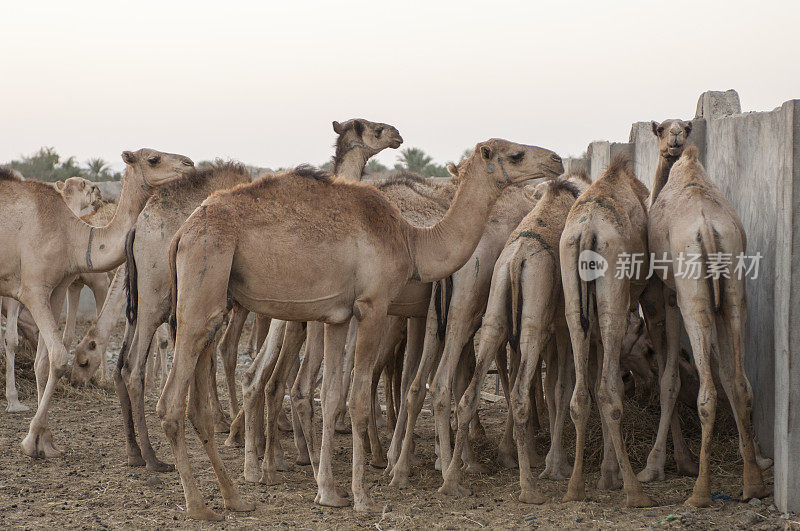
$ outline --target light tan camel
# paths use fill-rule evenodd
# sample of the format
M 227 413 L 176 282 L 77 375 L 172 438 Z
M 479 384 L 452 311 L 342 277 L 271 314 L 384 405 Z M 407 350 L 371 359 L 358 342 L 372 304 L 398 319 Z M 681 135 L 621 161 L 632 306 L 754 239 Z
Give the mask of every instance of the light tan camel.
M 583 473 L 583 458 L 586 430 L 591 400 L 589 392 L 589 362 L 597 364 L 596 393 L 603 431 L 604 447 L 599 488 L 615 488 L 619 482 L 617 474 L 621 471 L 627 506 L 649 506 L 654 503 L 645 493 L 632 470 L 620 429 L 623 411 L 622 400 L 623 385 L 620 369 L 621 346 L 629 312 L 637 309 L 640 296 L 647 286 L 648 265 L 645 204 L 649 191 L 634 175 L 627 158 L 618 155 L 601 177 L 582 194 L 570 210 L 560 242 L 560 264 L 565 303 L 565 314 L 570 333 L 576 376 L 575 386 L 570 406 L 571 416 L 576 428 L 576 454 L 565 500 L 582 500 L 586 497 Z M 624 264 L 625 256 L 642 257 L 642 267 L 618 274 L 618 264 Z M 601 276 L 594 276 L 601 272 L 603 262 L 607 268 Z M 596 352 L 589 348 L 592 341 L 596 343 Z
M 0 297 L 0 309 L 4 304 L 7 312 L 7 330 L 5 334 L 0 328 L 0 343 L 3 343 L 6 355 L 6 395 L 8 412 L 26 412 L 30 409 L 19 401 L 15 378 L 15 363 L 16 355 L 19 345 L 18 321 L 22 306 L 17 300 L 9 297 Z M 62 181 L 56 181 L 53 185 L 73 213 L 77 216 L 83 210 L 101 199 L 99 190 L 91 181 L 78 177 L 72 177 Z M 8 173 L 20 181 L 25 181 L 19 172 Z M 67 325 L 70 321 L 70 312 L 68 311 Z
M 514 350 L 518 350 L 519 366 L 512 381 L 510 400 L 520 473 L 521 501 L 528 503 L 541 503 L 545 500 L 533 483 L 530 455 L 536 435 L 529 430 L 533 402 L 534 377 L 543 358 L 547 366 L 545 387 L 550 425 L 551 445 L 542 477 L 566 478 L 568 466 L 561 439 L 568 395 L 572 387 L 572 373 L 568 331 L 565 319 L 557 248 L 567 215 L 576 198 L 587 189 L 590 182 L 586 175 L 563 177 L 541 185 L 545 190 L 541 199 L 510 235 L 494 267 L 486 313 L 483 318 L 476 370 L 458 407 L 458 419 L 471 419 L 477 407 L 481 388 L 490 364 L 507 339 Z M 440 492 L 450 494 L 462 493 L 467 490 L 460 485 L 461 466 L 459 449 L 466 444 L 467 424 L 459 422 L 453 458 L 444 474 L 445 480 Z
M 746 311 L 744 271 L 736 267 L 746 249 L 746 236 L 738 216 L 724 196 L 708 177 L 698 158 L 697 148 L 690 145 L 672 168 L 667 181 L 652 204 L 648 226 L 650 250 L 654 255 L 669 260 L 666 271 L 659 269 L 658 274 L 666 285 L 667 348 L 668 356 L 664 376 L 674 389 L 663 406 L 668 416 L 674 405 L 680 380 L 677 376 L 677 357 L 680 347 L 680 324 L 682 319 L 692 346 L 693 358 L 699 374 L 700 386 L 697 403 L 702 429 L 699 474 L 692 493 L 686 504 L 701 507 L 710 506 L 709 448 L 715 417 L 717 395 L 711 370 L 716 371 L 732 407 L 740 437 L 740 450 L 744 459 L 743 500 L 770 495 L 771 489 L 765 485 L 757 462 L 751 420 L 753 394 L 744 370 L 744 350 Z M 687 265 L 693 254 L 700 258 L 700 271 L 694 271 Z
M 0 179 L 0 248 L 5 249 L 0 261 L 0 295 L 14 297 L 29 309 L 40 331 L 35 366 L 38 395 L 38 408 L 22 445 L 25 454 L 34 457 L 57 456 L 62 452 L 54 446 L 52 435 L 47 425 L 47 415 L 56 383 L 66 369 L 68 356 L 59 334 L 56 320 L 68 285 L 78 273 L 107 271 L 118 266 L 123 260 L 124 235 L 137 217 L 153 188 L 184 177 L 194 171 L 192 160 L 184 156 L 164 153 L 149 149 L 141 149 L 135 152 L 125 151 L 122 155 L 126 168 L 118 209 L 111 223 L 103 227 L 91 227 L 71 212 L 55 189 L 48 185 L 32 181 L 19 181 L 3 173 Z
M 369 387 L 375 352 L 390 303 L 410 278 L 427 282 L 448 276 L 468 259 L 479 239 L 489 210 L 505 185 L 551 175 L 561 168 L 561 159 L 550 151 L 494 138 L 478 145 L 474 155 L 464 164 L 460 175 L 462 183 L 446 216 L 432 228 L 421 229 L 411 226 L 385 197 L 371 186 L 331 179 L 327 174 L 308 168 L 300 168 L 213 195 L 186 221 L 173 240 L 170 257 L 175 283 L 173 290 L 177 329 L 174 364 L 156 409 L 174 452 L 186 496 L 188 517 L 204 519 L 220 518 L 203 501 L 189 466 L 184 429 L 187 394 L 191 385 L 189 411 L 219 480 L 226 508 L 249 511 L 254 506 L 243 501 L 228 476 L 218 455 L 206 398 L 209 392 L 210 336 L 223 323 L 227 294 L 251 311 L 287 320 L 321 321 L 325 323 L 323 396 L 339 396 L 342 354 L 351 315 L 359 319 L 350 412 L 353 429 L 353 492 L 356 511 L 375 510 L 364 485 L 364 443 L 369 412 Z M 316 476 L 318 487 L 317 503 L 342 507 L 349 504 L 334 488 L 329 440 L 333 433 L 336 404 L 323 400 L 323 444 Z

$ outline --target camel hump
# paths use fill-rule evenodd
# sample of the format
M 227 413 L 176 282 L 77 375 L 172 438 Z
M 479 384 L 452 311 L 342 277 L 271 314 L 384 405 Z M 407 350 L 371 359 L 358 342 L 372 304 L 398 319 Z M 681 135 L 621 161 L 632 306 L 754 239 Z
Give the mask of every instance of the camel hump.
M 5 180 L 10 181 L 23 181 L 24 179 L 21 174 L 17 171 L 7 166 L 0 166 L 0 182 Z

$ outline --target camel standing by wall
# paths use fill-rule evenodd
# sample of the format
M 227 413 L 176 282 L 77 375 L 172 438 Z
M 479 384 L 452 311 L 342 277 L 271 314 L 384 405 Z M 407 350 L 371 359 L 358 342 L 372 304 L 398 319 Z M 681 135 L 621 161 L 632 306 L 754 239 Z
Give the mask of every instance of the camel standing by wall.
M 680 384 L 677 372 L 677 358 L 680 347 L 680 324 L 682 319 L 692 346 L 693 358 L 699 374 L 700 384 L 697 405 L 702 429 L 699 473 L 692 495 L 685 504 L 701 507 L 710 506 L 709 446 L 715 418 L 717 395 L 713 379 L 714 369 L 731 404 L 740 438 L 740 449 L 744 462 L 742 499 L 759 498 L 770 495 L 771 489 L 765 485 L 757 462 L 751 419 L 753 395 L 744 370 L 744 350 L 746 311 L 744 271 L 737 268 L 737 260 L 743 259 L 746 248 L 746 236 L 739 217 L 722 194 L 708 177 L 698 158 L 697 148 L 690 145 L 672 168 L 666 181 L 651 206 L 648 227 L 650 250 L 654 255 L 668 259 L 666 271 L 659 269 L 658 274 L 666 285 L 667 359 L 663 378 L 673 392 L 667 393 L 663 415 L 669 415 L 674 406 Z M 692 254 L 701 257 L 702 263 L 698 271 L 680 267 Z
M 220 516 L 206 507 L 189 467 L 184 428 L 188 392 L 190 413 L 218 479 L 227 509 L 249 510 L 254 506 L 243 501 L 227 474 L 217 452 L 206 398 L 209 392 L 210 336 L 222 325 L 228 293 L 242 305 L 254 312 L 290 321 L 325 321 L 323 395 L 330 397 L 332 386 L 340 386 L 342 354 L 351 316 L 359 320 L 350 408 L 353 437 L 353 465 L 352 486 L 356 511 L 375 511 L 364 484 L 364 446 L 369 408 L 369 388 L 374 357 L 390 303 L 410 278 L 427 282 L 448 276 L 468 259 L 478 241 L 492 204 L 506 185 L 538 177 L 547 177 L 561 170 L 561 159 L 551 151 L 495 139 L 480 144 L 461 170 L 461 186 L 445 218 L 431 228 L 421 229 L 411 226 L 385 197 L 371 186 L 331 179 L 326 173 L 300 168 L 213 195 L 191 216 L 174 237 L 170 255 L 174 273 L 174 292 L 177 330 L 174 364 L 156 409 L 174 452 L 186 496 L 188 517 L 216 520 Z M 335 491 L 328 441 L 333 434 L 336 404 L 323 400 L 323 444 L 317 471 L 318 504 L 340 506 L 350 504 Z M 212 247 L 214 254 L 203 252 Z
M 0 259 L 0 295 L 15 298 L 29 309 L 39 329 L 39 337 L 35 366 L 39 406 L 21 446 L 25 454 L 32 457 L 50 457 L 60 455 L 47 424 L 47 416 L 57 381 L 66 370 L 68 354 L 58 333 L 57 319 L 68 285 L 78 273 L 107 271 L 116 267 L 123 261 L 124 236 L 134 222 L 154 188 L 184 177 L 195 170 L 190 158 L 141 148 L 137 152 L 124 151 L 122 157 L 126 167 L 118 208 L 113 220 L 105 227 L 92 227 L 76 217 L 53 187 L 34 181 L 20 181 L 6 173 L 0 173 L 0 248 L 5 249 Z
M 9 297 L 0 297 L 0 309 L 5 305 L 7 317 L 6 334 L 0 328 L 0 341 L 4 346 L 6 357 L 6 396 L 8 412 L 27 412 L 30 408 L 19 401 L 15 378 L 15 360 L 19 345 L 18 320 L 23 307 L 17 300 Z M 70 210 L 77 215 L 83 210 L 101 199 L 99 190 L 91 181 L 78 177 L 72 177 L 62 181 L 58 181 L 52 185 L 62 197 Z M 9 171 L 5 168 L 0 168 L 0 171 L 5 171 L 6 176 L 24 182 L 23 176 L 14 170 Z M 70 314 L 68 310 L 67 324 L 70 322 Z
M 637 310 L 640 297 L 648 285 L 647 222 L 645 207 L 648 190 L 635 176 L 626 157 L 618 156 L 612 162 L 604 174 L 581 195 L 570 210 L 560 242 L 560 264 L 565 303 L 565 313 L 571 339 L 576 378 L 570 409 L 576 432 L 576 454 L 565 500 L 583 500 L 585 496 L 583 463 L 586 429 L 591 401 L 589 392 L 590 362 L 597 365 L 596 394 L 602 422 L 604 447 L 599 488 L 614 488 L 619 485 L 618 472 L 622 475 L 627 506 L 649 506 L 654 503 L 644 492 L 631 467 L 620 429 L 622 414 L 623 384 L 620 369 L 621 346 L 629 312 Z M 643 256 L 643 266 L 618 274 L 618 264 L 624 263 L 624 256 Z M 599 271 L 601 257 L 607 265 L 606 273 L 594 279 L 581 269 L 588 261 L 597 266 L 593 271 Z M 596 345 L 596 353 L 590 350 L 592 340 Z
M 542 185 L 544 193 L 534 209 L 525 217 L 511 234 L 494 268 L 487 310 L 484 316 L 475 372 L 457 409 L 458 428 L 453 458 L 444 474 L 445 480 L 440 492 L 454 494 L 466 491 L 460 485 L 461 465 L 460 450 L 465 444 L 469 421 L 477 408 L 481 387 L 492 360 L 507 338 L 520 359 L 510 394 L 510 401 L 520 474 L 520 501 L 527 503 L 542 503 L 544 498 L 533 485 L 530 454 L 536 435 L 530 431 L 530 421 L 535 403 L 533 399 L 534 379 L 542 359 L 547 363 L 545 394 L 547 401 L 551 443 L 542 477 L 566 478 L 568 466 L 561 439 L 568 395 L 572 387 L 572 370 L 569 333 L 564 315 L 564 305 L 557 248 L 568 213 L 575 200 L 591 183 L 585 174 L 578 176 L 566 176 Z

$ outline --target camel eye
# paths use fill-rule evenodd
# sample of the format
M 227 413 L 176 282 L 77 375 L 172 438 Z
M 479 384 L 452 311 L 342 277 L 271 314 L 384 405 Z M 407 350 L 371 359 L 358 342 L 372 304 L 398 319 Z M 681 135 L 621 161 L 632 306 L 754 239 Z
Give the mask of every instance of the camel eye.
M 520 152 L 510 156 L 510 159 L 512 163 L 518 163 L 522 161 L 524 157 L 524 152 Z
M 153 155 L 147 158 L 148 162 L 148 163 L 152 165 L 157 165 L 160 160 L 160 156 L 158 155 Z
M 383 130 L 384 129 L 380 128 L 378 129 L 377 129 L 375 134 L 376 138 L 380 138 Z
M 90 341 L 89 347 L 92 351 L 93 350 L 96 348 L 96 343 L 93 339 L 92 341 Z

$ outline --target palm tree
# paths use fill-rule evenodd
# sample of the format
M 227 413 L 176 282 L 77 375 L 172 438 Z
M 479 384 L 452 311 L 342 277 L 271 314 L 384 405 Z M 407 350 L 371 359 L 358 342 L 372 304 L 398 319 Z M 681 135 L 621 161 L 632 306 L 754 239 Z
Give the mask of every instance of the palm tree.
M 90 179 L 97 180 L 102 177 L 107 177 L 108 171 L 109 171 L 108 164 L 104 159 L 97 157 L 99 158 L 92 158 L 86 161 L 88 169 Z
M 364 172 L 367 174 L 379 173 L 387 171 L 388 169 L 387 167 L 376 159 L 371 159 L 366 165 Z
M 402 150 L 400 155 L 397 157 L 400 164 L 396 165 L 402 169 L 406 169 L 412 172 L 422 173 L 425 169 L 432 161 L 432 157 L 426 155 L 424 151 L 418 148 L 407 148 Z

